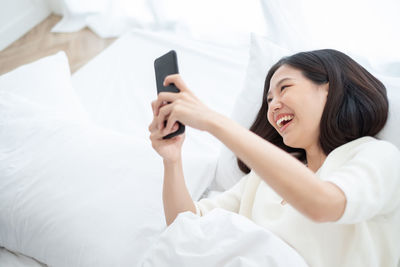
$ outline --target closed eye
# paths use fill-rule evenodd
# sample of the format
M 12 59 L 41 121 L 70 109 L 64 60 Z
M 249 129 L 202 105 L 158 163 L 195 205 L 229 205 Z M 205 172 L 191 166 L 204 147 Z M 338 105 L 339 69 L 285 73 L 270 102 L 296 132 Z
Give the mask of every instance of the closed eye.
M 292 86 L 290 85 L 284 85 L 282 86 L 281 87 L 281 91 L 285 90 L 286 88 Z M 267 98 L 267 102 L 268 104 L 272 102 L 273 98 Z

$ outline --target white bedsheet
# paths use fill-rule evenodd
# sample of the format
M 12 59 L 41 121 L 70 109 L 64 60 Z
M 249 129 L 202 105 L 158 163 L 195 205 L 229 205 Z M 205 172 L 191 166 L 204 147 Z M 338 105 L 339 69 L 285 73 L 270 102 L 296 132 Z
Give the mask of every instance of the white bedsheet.
M 148 125 L 152 117 L 150 102 L 156 98 L 155 79 L 153 63 L 155 58 L 172 49 L 177 51 L 180 72 L 185 81 L 198 97 L 211 107 L 229 116 L 237 94 L 242 88 L 248 56 L 248 46 L 234 46 L 229 47 L 215 46 L 181 37 L 170 33 L 135 30 L 119 39 L 89 63 L 75 73 L 72 78 L 73 85 L 87 110 L 98 124 L 123 132 L 147 137 L 147 132 L 137 131 L 140 127 Z
M 152 119 L 151 101 L 156 98 L 156 89 L 153 63 L 156 58 L 172 49 L 177 50 L 179 70 L 185 81 L 192 91 L 206 104 L 222 114 L 230 115 L 237 95 L 243 86 L 248 57 L 248 47 L 240 45 L 228 47 L 216 46 L 197 41 L 187 39 L 170 33 L 135 30 L 121 37 L 107 49 L 74 74 L 72 78 L 73 85 L 84 106 L 94 121 L 101 126 L 136 137 L 147 142 L 149 134 L 147 128 Z M 186 127 L 186 137 L 182 154 L 200 157 L 216 163 L 220 152 L 221 143 L 209 134 Z M 190 179 L 195 169 L 184 161 L 184 171 L 186 175 L 186 181 L 193 198 L 198 199 L 214 178 L 215 168 L 204 170 L 196 169 L 204 172 L 202 181 Z

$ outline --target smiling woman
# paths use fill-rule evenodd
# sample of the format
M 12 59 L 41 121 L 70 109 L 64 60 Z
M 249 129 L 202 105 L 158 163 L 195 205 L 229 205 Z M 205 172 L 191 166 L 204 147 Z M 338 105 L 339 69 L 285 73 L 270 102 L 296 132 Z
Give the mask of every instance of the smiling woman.
M 384 85 L 360 65 L 343 53 L 330 49 L 299 53 L 282 59 L 272 66 L 266 77 L 261 107 L 255 121 L 249 130 L 205 106 L 189 89 L 179 75 L 166 76 L 165 84 L 173 83 L 180 89 L 180 93 L 160 93 L 157 100 L 152 103 L 154 118 L 149 128 L 153 147 L 164 159 L 164 179 L 163 196 L 166 224 L 171 224 L 179 213 L 189 210 L 202 217 L 217 207 L 245 216 L 279 236 L 300 253 L 310 266 L 337 267 L 396 266 L 400 258 L 400 252 L 392 250 L 399 247 L 400 233 L 398 227 L 400 216 L 400 152 L 392 143 L 373 138 L 384 126 L 388 117 L 388 101 Z M 181 148 L 184 141 L 184 134 L 165 141 L 162 137 L 174 130 L 173 125 L 178 121 L 191 127 L 209 132 L 221 141 L 237 156 L 239 166 L 246 175 L 230 189 L 214 197 L 193 202 L 185 185 L 181 156 Z
M 328 83 L 322 84 L 315 83 L 304 76 L 301 71 L 288 65 L 284 65 L 276 71 L 271 79 L 270 88 L 268 92 L 269 96 L 267 100 L 268 106 L 268 121 L 282 137 L 285 144 L 293 148 L 300 148 L 304 147 L 308 151 L 316 153 L 319 151 L 317 143 L 309 143 L 318 139 L 319 132 L 318 130 L 321 117 L 326 102 L 328 91 Z M 291 131 L 287 132 L 287 128 L 294 124 L 295 134 Z M 313 103 L 310 105 L 304 105 L 304 103 Z
M 306 162 L 306 145 L 293 141 L 286 144 L 284 136 L 280 134 L 284 129 L 275 123 L 285 111 L 296 104 L 300 119 L 305 120 L 303 127 L 297 130 L 303 139 L 312 139 L 316 140 L 324 155 L 328 155 L 334 149 L 346 143 L 363 136 L 375 136 L 385 125 L 388 115 L 388 101 L 384 85 L 360 65 L 345 54 L 335 50 L 326 49 L 300 53 L 282 59 L 270 68 L 265 81 L 263 101 L 258 114 L 250 130 L 284 150 L 295 155 L 301 162 Z M 250 169 L 239 160 L 239 166 L 242 171 L 249 173 Z M 269 121 L 264 120 L 267 116 Z

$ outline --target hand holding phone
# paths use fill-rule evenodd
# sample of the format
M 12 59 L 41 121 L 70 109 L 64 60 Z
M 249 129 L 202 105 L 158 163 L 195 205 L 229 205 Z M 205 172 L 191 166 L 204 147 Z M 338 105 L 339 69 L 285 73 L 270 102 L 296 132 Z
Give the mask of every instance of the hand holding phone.
M 161 92 L 170 92 L 177 93 L 181 91 L 173 84 L 166 86 L 163 85 L 166 76 L 179 73 L 176 52 L 172 50 L 158 58 L 154 61 L 154 65 L 156 78 L 157 90 L 157 94 Z M 168 139 L 184 133 L 185 129 L 185 125 L 178 122 L 179 126 L 178 130 L 163 137 L 163 139 Z M 165 120 L 164 125 L 165 126 L 167 122 Z

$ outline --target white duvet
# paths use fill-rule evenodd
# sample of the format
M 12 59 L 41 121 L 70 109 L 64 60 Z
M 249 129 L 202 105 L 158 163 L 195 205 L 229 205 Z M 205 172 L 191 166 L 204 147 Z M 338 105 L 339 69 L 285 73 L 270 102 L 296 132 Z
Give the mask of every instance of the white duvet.
M 222 209 L 215 209 L 203 217 L 199 217 L 190 212 L 181 213 L 165 232 L 164 231 L 158 239 L 146 253 L 144 257 L 138 265 L 138 267 L 162 266 L 221 267 L 249 266 L 280 267 L 304 267 L 308 266 L 300 255 L 292 248 L 273 233 L 242 216 Z

